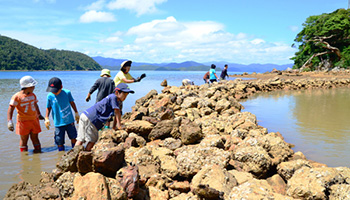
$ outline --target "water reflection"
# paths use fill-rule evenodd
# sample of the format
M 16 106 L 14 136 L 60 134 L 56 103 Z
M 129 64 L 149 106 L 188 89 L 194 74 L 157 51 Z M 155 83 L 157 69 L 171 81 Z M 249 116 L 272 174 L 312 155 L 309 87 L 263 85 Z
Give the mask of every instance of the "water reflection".
M 324 163 L 331 167 L 344 166 L 350 167 L 348 161 L 350 157 L 347 153 L 350 149 L 346 142 L 350 140 L 350 126 L 348 117 L 350 113 L 350 90 L 347 88 L 338 88 L 336 89 L 327 89 L 296 91 L 281 91 L 256 95 L 242 103 L 247 111 L 254 113 L 257 117 L 259 124 L 269 129 L 270 132 L 275 131 L 281 132 L 286 141 L 295 145 L 294 151 L 302 151 L 309 159 Z
M 20 158 L 22 167 L 21 171 L 19 171 L 18 175 L 20 180 L 29 182 L 33 184 L 38 184 L 39 182 L 42 169 L 41 166 L 41 159 L 40 154 L 33 154 L 33 153 L 29 151 L 30 152 L 24 152 L 20 153 Z

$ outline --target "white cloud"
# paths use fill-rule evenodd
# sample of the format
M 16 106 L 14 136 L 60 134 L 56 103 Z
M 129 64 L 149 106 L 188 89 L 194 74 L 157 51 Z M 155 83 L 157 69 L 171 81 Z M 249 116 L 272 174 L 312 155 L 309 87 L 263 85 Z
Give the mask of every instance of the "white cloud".
M 297 26 L 289 26 L 289 29 L 294 32 L 297 32 L 299 29 L 299 27 Z
M 91 10 L 83 14 L 80 18 L 80 22 L 84 23 L 99 22 L 111 22 L 116 21 L 116 20 L 113 14 L 111 13 L 99 11 Z
M 223 24 L 211 21 L 181 22 L 176 20 L 174 16 L 169 18 L 155 20 L 135 26 L 131 28 L 123 34 L 119 34 L 115 41 L 126 38 L 134 38 L 133 42 L 115 49 L 105 50 L 105 57 L 112 57 L 116 58 L 127 57 L 134 60 L 149 62 L 182 62 L 188 60 L 192 60 L 200 62 L 205 62 L 217 60 L 224 60 L 228 62 L 233 62 L 245 64 L 254 63 L 273 63 L 280 64 L 291 63 L 287 58 L 293 56 L 295 49 L 291 48 L 289 44 L 271 42 L 243 33 L 234 34 L 226 31 Z M 108 40 L 114 43 L 113 37 Z M 103 41 L 109 43 L 107 39 Z
M 121 43 L 124 41 L 122 39 L 116 36 L 111 36 L 113 37 L 110 37 L 106 39 L 101 40 L 98 42 L 103 43 Z
M 94 2 L 85 8 L 87 10 L 102 10 L 104 7 L 106 2 L 104 1 L 106 0 L 99 0 L 95 2 Z
M 113 0 L 107 5 L 109 9 L 125 9 L 130 10 L 136 12 L 138 16 L 145 14 L 153 13 L 157 11 L 156 4 L 161 4 L 165 2 L 167 2 L 167 0 Z

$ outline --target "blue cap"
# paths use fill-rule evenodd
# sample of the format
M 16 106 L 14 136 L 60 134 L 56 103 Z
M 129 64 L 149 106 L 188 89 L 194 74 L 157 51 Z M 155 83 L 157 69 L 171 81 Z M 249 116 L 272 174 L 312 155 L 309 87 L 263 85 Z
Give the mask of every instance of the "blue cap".
M 127 93 L 134 93 L 134 91 L 129 88 L 127 84 L 123 83 L 119 83 L 121 84 L 118 84 L 116 88 L 115 87 L 114 92 L 119 91 L 121 91 Z

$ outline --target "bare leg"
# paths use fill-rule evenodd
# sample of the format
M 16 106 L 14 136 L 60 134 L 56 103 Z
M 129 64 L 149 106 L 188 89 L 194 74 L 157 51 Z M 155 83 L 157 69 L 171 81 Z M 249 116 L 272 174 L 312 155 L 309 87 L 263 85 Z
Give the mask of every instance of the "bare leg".
M 21 152 L 26 151 L 28 151 L 28 148 L 27 143 L 29 138 L 29 134 L 27 135 L 20 135 L 20 144 L 19 142 L 20 150 Z
M 31 133 L 29 134 L 32 141 L 32 143 L 34 147 L 34 153 L 40 153 L 41 151 L 41 146 L 40 141 L 38 135 L 40 134 L 35 134 Z
M 77 141 L 76 139 L 71 139 L 72 148 L 74 148 L 75 145 Z
M 88 142 L 88 144 L 86 146 L 86 151 L 91 151 L 91 150 L 93 147 L 95 143 L 93 142 Z

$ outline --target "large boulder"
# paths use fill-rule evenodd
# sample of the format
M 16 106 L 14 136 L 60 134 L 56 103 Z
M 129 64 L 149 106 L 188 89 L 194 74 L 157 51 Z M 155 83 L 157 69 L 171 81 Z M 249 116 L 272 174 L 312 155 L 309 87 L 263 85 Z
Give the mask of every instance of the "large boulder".
M 130 133 L 133 132 L 139 134 L 139 135 L 147 137 L 148 135 L 154 127 L 155 126 L 151 123 L 147 121 L 141 120 L 136 120 L 134 121 L 129 121 L 125 122 L 126 131 Z
M 72 195 L 74 191 L 74 184 L 73 186 L 74 178 L 77 176 L 79 176 L 79 173 L 76 173 L 66 172 L 63 174 L 55 181 L 59 189 L 60 193 L 63 198 L 67 198 L 72 197 Z
M 216 164 L 223 167 L 226 167 L 231 157 L 231 153 L 218 148 L 212 147 L 206 147 L 204 148 L 198 145 L 191 145 L 187 146 L 184 146 L 178 149 L 174 152 L 176 156 L 177 167 L 181 176 L 187 177 L 192 176 L 199 172 L 204 166 L 212 164 Z
M 262 180 L 252 179 L 238 186 L 233 188 L 230 193 L 228 199 L 232 200 L 241 199 L 267 199 L 286 200 L 293 200 L 294 198 L 282 195 L 273 191 L 273 189 L 266 180 Z
M 148 139 L 152 140 L 159 139 L 164 139 L 173 135 L 178 135 L 179 125 L 180 121 L 178 120 L 164 120 L 157 123 L 157 124 L 148 135 Z
M 95 172 L 98 172 L 108 177 L 115 177 L 116 172 L 122 167 L 124 160 L 124 149 L 122 145 L 116 145 L 115 143 L 106 141 L 102 142 L 103 141 L 98 141 L 94 146 L 92 150 L 93 162 L 93 168 Z
M 152 155 L 152 150 L 150 147 L 144 146 L 146 147 L 138 148 L 132 147 L 128 149 L 125 150 L 125 160 L 128 165 L 133 165 L 133 164 L 137 165 L 139 169 L 140 181 L 142 182 L 146 182 L 152 175 L 160 173 L 160 163 L 159 159 L 155 159 Z
M 233 154 L 233 160 L 237 161 L 240 165 L 240 166 L 235 168 L 241 168 L 241 170 L 251 173 L 257 178 L 263 178 L 267 176 L 270 169 L 272 163 L 271 158 L 265 149 L 259 146 L 249 146 L 241 145 L 243 146 L 238 146 L 235 150 Z
M 176 160 L 174 156 L 173 151 L 167 148 L 163 147 L 156 147 L 152 149 L 152 156 L 160 161 L 160 167 L 161 173 L 171 178 L 174 178 L 178 173 L 177 165 Z
M 74 192 L 71 199 L 111 199 L 110 193 L 109 192 L 108 185 L 105 178 L 102 174 L 98 173 L 91 172 L 83 176 L 76 176 L 74 179 Z
M 293 160 L 285 162 L 280 163 L 277 167 L 277 171 L 279 175 L 287 181 L 292 177 L 295 172 L 296 171 L 301 168 L 305 166 L 310 168 L 312 167 L 309 162 L 309 161 L 301 159 L 296 159 L 298 160 Z
M 209 187 L 214 189 L 220 192 L 224 193 L 224 197 L 228 197 L 229 194 L 233 187 L 237 186 L 237 182 L 234 176 L 221 166 L 217 165 L 209 165 L 205 166 L 194 176 L 192 180 L 191 185 L 192 190 L 198 190 L 200 185 L 208 185 Z
M 203 137 L 202 131 L 200 127 L 196 122 L 192 122 L 188 120 L 182 120 L 179 130 L 181 134 L 181 140 L 183 144 L 193 144 L 199 142 Z
M 311 168 L 304 166 L 297 170 L 292 177 L 288 180 L 287 187 L 287 195 L 295 198 L 312 199 L 327 199 L 329 194 L 330 186 L 337 184 L 343 184 L 341 183 L 349 184 L 350 170 L 349 168 L 333 168 L 325 167 L 315 168 Z
M 75 146 L 75 147 L 64 154 L 56 165 L 57 169 L 55 171 L 54 169 L 55 175 L 55 179 L 59 178 L 59 176 L 66 172 L 70 171 L 71 172 L 78 172 L 77 163 L 78 156 L 81 151 L 83 151 L 84 147 L 81 145 L 78 146 Z

